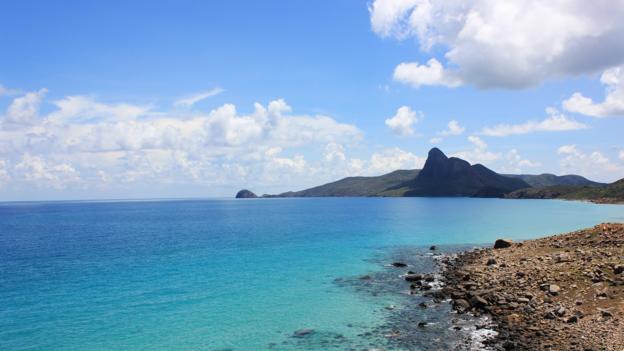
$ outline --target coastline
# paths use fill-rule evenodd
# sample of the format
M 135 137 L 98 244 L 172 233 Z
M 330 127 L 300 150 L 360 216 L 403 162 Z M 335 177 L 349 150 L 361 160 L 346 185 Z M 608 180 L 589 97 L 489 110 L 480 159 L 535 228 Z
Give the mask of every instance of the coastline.
M 437 292 L 424 294 L 439 299 L 448 299 L 457 313 L 492 317 L 494 336 L 483 342 L 494 349 L 523 350 L 621 350 L 624 340 L 624 223 L 603 223 L 592 228 L 516 243 L 510 243 L 510 247 L 477 249 L 460 253 L 440 260 L 443 287 Z

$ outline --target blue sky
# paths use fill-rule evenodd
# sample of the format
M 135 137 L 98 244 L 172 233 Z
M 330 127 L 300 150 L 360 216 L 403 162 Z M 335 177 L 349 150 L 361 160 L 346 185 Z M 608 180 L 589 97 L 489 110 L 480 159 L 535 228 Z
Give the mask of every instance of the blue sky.
M 483 1 L 376 0 L 309 3 L 286 1 L 244 2 L 169 1 L 95 2 L 74 1 L 52 2 L 26 1 L 6 3 L 0 17 L 0 112 L 0 200 L 149 197 L 228 196 L 244 186 L 261 193 L 296 189 L 351 175 L 376 175 L 398 168 L 420 168 L 429 148 L 437 146 L 447 153 L 484 164 L 500 172 L 581 174 L 596 180 L 611 181 L 624 177 L 624 68 L 623 27 L 620 20 L 624 5 L 605 2 L 587 9 L 581 0 L 562 4 L 539 1 L 498 3 Z

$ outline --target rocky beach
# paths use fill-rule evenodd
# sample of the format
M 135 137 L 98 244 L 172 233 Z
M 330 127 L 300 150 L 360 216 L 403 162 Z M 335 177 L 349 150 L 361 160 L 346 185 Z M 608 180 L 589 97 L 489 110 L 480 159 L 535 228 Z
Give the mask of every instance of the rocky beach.
M 493 349 L 520 350 L 624 350 L 624 224 L 604 223 L 594 227 L 569 233 L 515 243 L 509 240 L 497 240 L 492 248 L 476 249 L 440 259 L 443 287 L 436 291 L 425 291 L 425 295 L 431 296 L 438 301 L 448 299 L 457 313 L 491 317 L 495 336 L 485 341 L 485 345 Z M 423 284 L 419 281 L 412 285 L 413 290 L 421 290 Z

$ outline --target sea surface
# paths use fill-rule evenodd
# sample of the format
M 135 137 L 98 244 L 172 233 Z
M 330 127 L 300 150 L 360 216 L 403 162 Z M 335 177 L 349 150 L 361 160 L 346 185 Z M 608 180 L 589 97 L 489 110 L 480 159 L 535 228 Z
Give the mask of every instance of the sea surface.
M 548 200 L 517 200 L 450 198 L 315 198 L 311 199 L 229 199 L 162 201 L 0 203 L 0 350 L 362 350 L 366 349 L 407 350 L 446 348 L 461 338 L 462 318 L 451 314 L 446 303 L 419 309 L 420 296 L 410 296 L 405 282 L 399 277 L 408 269 L 427 272 L 436 270 L 429 246 L 435 243 L 446 254 L 501 238 L 526 239 L 579 229 L 605 221 L 624 221 L 624 206 Z M 389 264 L 397 259 L 411 264 L 408 268 L 393 268 Z M 428 321 L 426 328 L 416 328 L 418 321 Z M 298 337 L 294 336 L 295 330 L 310 329 Z

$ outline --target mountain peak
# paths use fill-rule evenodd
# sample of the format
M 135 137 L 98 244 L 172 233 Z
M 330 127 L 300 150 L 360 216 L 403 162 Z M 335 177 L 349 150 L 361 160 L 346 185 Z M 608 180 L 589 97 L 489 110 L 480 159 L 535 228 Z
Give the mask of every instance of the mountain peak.
M 438 158 L 443 159 L 447 159 L 447 157 L 439 148 L 435 147 L 431 149 L 430 149 L 428 153 L 428 159 L 432 158 L 436 159 Z

